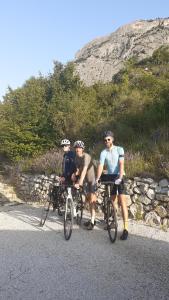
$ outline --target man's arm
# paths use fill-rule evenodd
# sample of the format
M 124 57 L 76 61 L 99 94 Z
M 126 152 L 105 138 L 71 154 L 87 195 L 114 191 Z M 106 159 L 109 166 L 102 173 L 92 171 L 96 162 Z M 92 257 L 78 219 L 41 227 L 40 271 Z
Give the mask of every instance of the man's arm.
M 121 146 L 119 149 L 119 179 L 122 179 L 124 175 L 124 150 Z
M 122 179 L 124 174 L 124 160 L 119 160 L 119 178 Z
M 103 171 L 104 165 L 103 165 L 100 163 L 99 163 L 97 171 L 97 175 L 96 180 L 97 182 L 100 178 L 100 176 L 101 176 Z
M 78 181 L 77 180 L 77 176 L 79 175 L 79 170 L 77 167 L 76 170 L 71 176 L 71 180 L 74 182 Z
M 83 184 L 83 182 L 85 178 L 87 172 L 88 166 L 84 166 L 82 171 L 81 174 L 79 181 L 79 186 L 82 186 Z
M 99 166 L 98 164 L 97 175 L 96 180 L 97 182 L 100 178 L 103 172 L 105 160 L 105 154 L 103 150 L 100 155 Z

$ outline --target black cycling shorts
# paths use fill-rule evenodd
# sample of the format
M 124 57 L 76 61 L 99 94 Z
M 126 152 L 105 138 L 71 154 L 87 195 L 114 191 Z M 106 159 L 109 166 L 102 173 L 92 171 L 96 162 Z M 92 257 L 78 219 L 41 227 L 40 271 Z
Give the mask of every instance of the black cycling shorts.
M 111 191 L 111 195 L 121 195 L 126 194 L 124 182 L 124 179 L 122 179 L 121 183 L 118 185 L 113 184 L 115 185 L 113 185 Z M 114 174 L 102 174 L 100 178 L 101 182 L 111 181 L 114 182 L 117 178 L 118 180 L 118 175 Z

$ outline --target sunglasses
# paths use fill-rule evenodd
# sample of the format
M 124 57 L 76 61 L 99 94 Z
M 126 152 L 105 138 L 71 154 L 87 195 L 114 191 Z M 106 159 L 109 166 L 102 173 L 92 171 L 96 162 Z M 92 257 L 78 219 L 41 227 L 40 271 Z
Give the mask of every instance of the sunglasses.
M 105 139 L 104 138 L 104 142 L 107 142 L 112 140 L 109 138 Z

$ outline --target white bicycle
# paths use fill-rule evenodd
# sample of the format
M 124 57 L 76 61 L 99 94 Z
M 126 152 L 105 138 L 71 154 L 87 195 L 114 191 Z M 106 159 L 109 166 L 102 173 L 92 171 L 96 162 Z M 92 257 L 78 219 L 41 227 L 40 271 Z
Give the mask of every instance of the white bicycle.
M 81 226 L 81 222 L 83 214 L 83 206 L 84 208 L 81 191 L 73 186 L 67 186 L 66 189 L 65 209 L 64 218 L 64 235 L 66 240 L 69 240 L 71 236 L 73 227 L 74 219 L 75 217 L 76 219 L 76 223 Z

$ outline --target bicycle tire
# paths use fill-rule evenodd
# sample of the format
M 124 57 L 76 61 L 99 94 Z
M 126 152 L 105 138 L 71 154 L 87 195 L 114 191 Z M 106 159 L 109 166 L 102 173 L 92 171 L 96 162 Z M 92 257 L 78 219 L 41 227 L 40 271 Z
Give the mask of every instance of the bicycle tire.
M 111 243 L 114 243 L 116 241 L 117 235 L 117 226 L 118 228 L 117 219 L 117 215 L 115 205 L 113 201 L 113 204 L 111 200 L 110 199 L 107 203 L 107 227 L 108 233 Z
M 42 207 L 42 209 L 41 218 L 39 226 L 42 227 L 43 227 L 46 221 L 51 205 L 52 207 L 52 202 L 48 200 L 45 202 L 43 209 Z
M 69 240 L 71 236 L 72 232 L 73 224 L 73 200 L 71 198 L 67 198 L 66 201 L 66 206 L 64 216 L 64 236 L 66 240 Z

